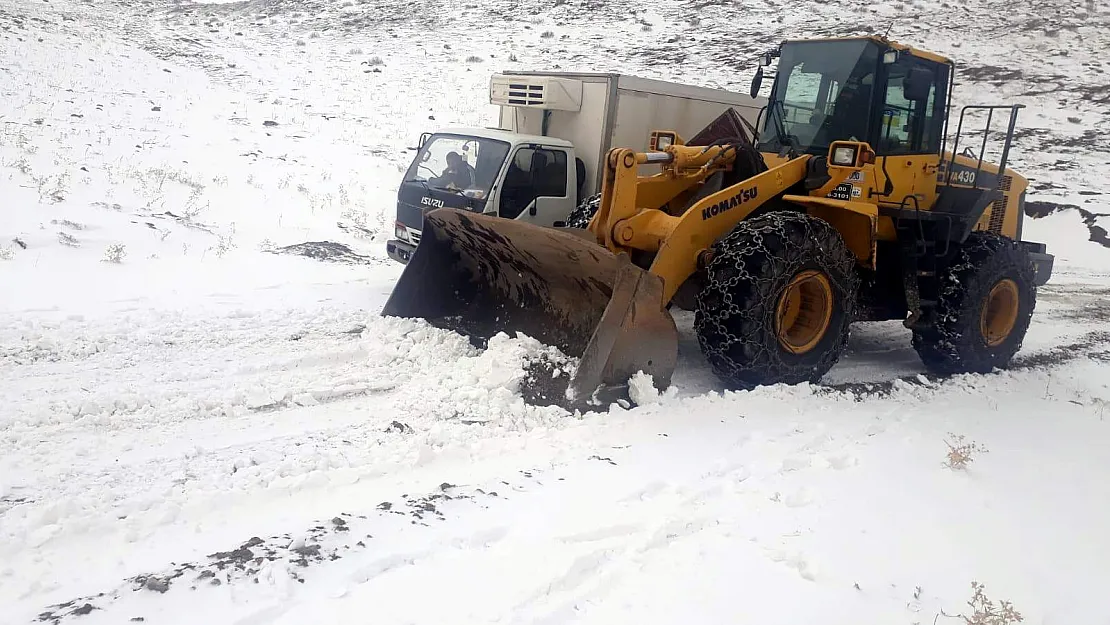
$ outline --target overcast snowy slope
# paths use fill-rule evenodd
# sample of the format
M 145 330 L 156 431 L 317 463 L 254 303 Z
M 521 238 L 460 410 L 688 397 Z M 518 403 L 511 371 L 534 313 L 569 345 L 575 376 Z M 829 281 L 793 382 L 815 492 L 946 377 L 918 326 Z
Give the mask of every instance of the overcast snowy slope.
M 1086 1 L 998 2 L 659 2 L 643 7 L 612 2 L 328 2 L 317 0 L 220 3 L 0 0 L 0 622 L 291 623 L 369 621 L 394 623 L 589 622 L 931 623 L 974 612 L 972 582 L 983 582 L 992 601 L 1010 600 L 1030 623 L 1106 623 L 1110 511 L 1103 484 L 1110 468 L 1110 250 L 1096 242 L 1109 226 L 1110 8 Z M 503 338 L 481 353 L 458 336 L 377 316 L 401 267 L 385 258 L 396 185 L 418 133 L 448 124 L 492 125 L 486 90 L 489 73 L 508 67 L 606 70 L 746 90 L 754 54 L 784 37 L 887 31 L 895 38 L 952 55 L 963 65 L 957 103 L 1015 101 L 1025 104 L 1011 164 L 1033 179 L 1037 220 L 1026 220 L 1026 238 L 1047 242 L 1058 258 L 1054 281 L 1040 291 L 1033 326 L 1013 371 L 938 380 L 926 376 L 899 323 L 861 325 L 847 356 L 820 384 L 722 393 L 682 318 L 681 368 L 674 389 L 640 407 L 577 415 L 526 406 L 517 394 L 524 358 L 544 349 L 526 338 Z M 944 466 L 959 439 L 974 446 L 966 469 Z

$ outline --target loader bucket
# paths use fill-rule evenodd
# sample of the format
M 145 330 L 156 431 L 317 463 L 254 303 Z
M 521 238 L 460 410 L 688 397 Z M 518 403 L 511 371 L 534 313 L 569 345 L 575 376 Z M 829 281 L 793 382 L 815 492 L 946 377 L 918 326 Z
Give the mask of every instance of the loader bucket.
M 657 388 L 668 387 L 677 359 L 677 328 L 662 300 L 662 279 L 632 264 L 626 254 L 616 255 L 596 243 L 588 232 L 575 229 L 557 229 L 444 207 L 425 213 L 420 241 L 383 310 L 381 315 L 424 319 L 433 326 L 459 332 L 482 342 L 501 331 L 513 336 L 518 331 L 582 360 L 564 392 L 552 400 L 567 408 L 585 406 L 596 393 L 595 402 L 624 395 L 628 379 L 640 370 L 653 376 Z

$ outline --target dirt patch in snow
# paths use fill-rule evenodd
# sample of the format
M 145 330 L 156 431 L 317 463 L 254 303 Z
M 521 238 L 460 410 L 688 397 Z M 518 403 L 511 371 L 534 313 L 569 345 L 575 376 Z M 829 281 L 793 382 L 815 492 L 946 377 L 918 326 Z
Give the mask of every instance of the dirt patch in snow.
M 986 82 L 998 85 L 1003 85 L 1020 80 L 1025 76 L 1020 69 L 999 67 L 990 65 L 982 66 L 966 66 L 961 69 L 960 73 L 963 78 L 967 78 L 977 82 Z
M 370 530 L 383 527 L 380 523 L 385 517 L 398 516 L 408 519 L 410 525 L 429 526 L 429 522 L 446 521 L 445 506 L 456 501 L 502 497 L 496 489 L 471 488 L 463 491 L 456 485 L 444 482 L 436 491 L 421 495 L 402 494 L 397 500 L 380 502 L 371 514 L 355 514 L 344 512 L 326 521 L 320 522 L 296 535 L 289 533 L 263 538 L 255 536 L 236 546 L 209 554 L 205 560 L 180 564 L 173 563 L 165 570 L 129 577 L 119 588 L 48 606 L 37 618 L 38 622 L 57 624 L 68 618 L 86 615 L 96 610 L 103 610 L 129 592 L 163 594 L 180 589 L 196 591 L 199 587 L 241 583 L 255 584 L 275 575 L 287 575 L 296 582 L 305 584 L 305 572 L 315 565 L 334 561 L 360 553 L 371 544 L 375 536 Z M 519 490 L 507 481 L 500 481 L 508 489 Z M 130 619 L 139 622 L 145 620 L 140 614 Z M 523 477 L 534 479 L 533 472 L 525 472 Z
M 13 495 L 8 495 L 4 496 L 0 496 L 0 515 L 15 507 L 33 501 L 27 497 L 17 497 Z
M 1081 95 L 1082 99 L 1097 103 L 1110 103 L 1110 84 L 1103 84 L 1095 85 L 1088 84 L 1084 85 L 1076 85 L 1073 89 Z
M 567 403 L 565 392 L 568 387 L 573 370 L 577 363 L 566 359 L 559 359 L 544 351 L 537 357 L 530 359 L 524 367 L 525 375 L 520 384 L 520 391 L 526 403 L 539 406 L 559 406 L 565 408 Z
M 284 246 L 269 250 L 270 253 L 296 255 L 322 261 L 349 264 L 381 264 L 381 259 L 357 253 L 345 244 L 329 241 L 313 241 Z

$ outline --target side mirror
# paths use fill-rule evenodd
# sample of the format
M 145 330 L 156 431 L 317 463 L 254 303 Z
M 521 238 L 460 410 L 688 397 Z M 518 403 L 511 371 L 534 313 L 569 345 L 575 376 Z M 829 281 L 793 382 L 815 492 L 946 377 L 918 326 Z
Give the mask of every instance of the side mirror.
M 934 72 L 922 67 L 916 66 L 910 68 L 906 76 L 903 81 L 903 97 L 909 101 L 923 101 L 928 100 L 935 76 Z
M 759 92 L 763 77 L 763 68 L 762 64 L 757 70 L 751 84 L 750 95 L 753 98 L 757 97 Z

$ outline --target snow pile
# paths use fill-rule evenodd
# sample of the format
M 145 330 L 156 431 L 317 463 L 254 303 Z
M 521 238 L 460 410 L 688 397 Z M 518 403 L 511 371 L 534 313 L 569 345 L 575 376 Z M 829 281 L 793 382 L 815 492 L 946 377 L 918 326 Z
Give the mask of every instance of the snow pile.
M 404 387 L 403 397 L 394 407 L 398 415 L 468 424 L 486 424 L 509 430 L 526 428 L 566 417 L 568 412 L 554 406 L 542 407 L 526 404 L 522 395 L 522 384 L 529 382 L 531 364 L 541 361 L 562 363 L 573 369 L 574 363 L 555 348 L 542 345 L 536 340 L 518 333 L 514 339 L 503 332 L 491 337 L 484 349 L 474 348 L 466 338 L 456 333 L 434 328 L 422 321 L 392 318 L 373 318 L 362 333 L 369 340 L 370 366 L 365 375 L 381 384 L 395 384 Z M 566 380 L 568 376 L 564 372 L 559 379 Z
M 665 397 L 672 397 L 676 395 L 676 390 L 673 386 L 668 389 L 665 394 L 661 394 L 656 386 L 652 376 L 641 371 L 631 377 L 629 381 L 629 398 L 634 405 L 642 406 L 659 403 Z

